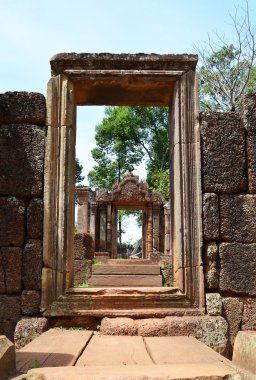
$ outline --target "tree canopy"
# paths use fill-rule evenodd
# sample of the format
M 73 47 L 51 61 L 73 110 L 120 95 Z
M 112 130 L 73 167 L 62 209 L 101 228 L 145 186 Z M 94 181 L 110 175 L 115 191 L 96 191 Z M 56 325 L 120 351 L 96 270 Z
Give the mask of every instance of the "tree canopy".
M 133 171 L 135 167 L 144 162 L 146 167 L 147 175 L 146 179 L 151 190 L 161 192 L 165 198 L 168 198 L 169 168 L 168 133 L 168 108 L 152 107 L 106 107 L 105 116 L 100 124 L 96 126 L 96 147 L 91 151 L 96 164 L 88 175 L 90 186 L 110 189 L 115 181 L 120 179 L 122 174 L 126 171 Z
M 251 25 L 249 8 L 248 7 L 248 2 L 245 1 L 246 9 L 237 8 L 234 16 L 230 15 L 232 28 L 234 32 L 235 37 L 233 41 L 228 40 L 216 33 L 215 38 L 209 37 L 208 42 L 201 47 L 196 47 L 200 59 L 199 63 L 200 67 L 199 71 L 200 75 L 200 101 L 202 110 L 227 111 L 235 111 L 239 106 L 242 96 L 250 92 L 256 91 L 256 51 L 255 28 Z

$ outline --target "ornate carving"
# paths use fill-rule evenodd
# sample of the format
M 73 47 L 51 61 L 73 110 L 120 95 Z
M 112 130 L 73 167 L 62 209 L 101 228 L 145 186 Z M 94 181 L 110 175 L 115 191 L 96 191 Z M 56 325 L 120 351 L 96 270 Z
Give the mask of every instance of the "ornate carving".
M 134 203 L 149 202 L 150 198 L 148 192 L 148 185 L 145 183 L 139 181 L 139 177 L 132 174 L 133 173 L 126 172 L 123 177 L 121 182 L 117 182 L 113 185 L 112 192 L 112 201 L 116 201 L 124 203 Z
M 164 200 L 162 196 L 159 192 L 153 192 L 150 199 L 153 204 L 154 207 L 154 205 L 161 206 L 164 202 Z
M 104 189 L 100 189 L 96 191 L 96 202 L 109 202 L 111 199 L 110 195 L 108 191 Z

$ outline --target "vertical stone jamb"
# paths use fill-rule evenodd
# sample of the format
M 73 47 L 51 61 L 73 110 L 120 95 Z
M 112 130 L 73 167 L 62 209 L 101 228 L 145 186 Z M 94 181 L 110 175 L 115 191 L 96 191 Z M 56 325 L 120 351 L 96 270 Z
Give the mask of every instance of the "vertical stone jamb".
M 76 189 L 78 204 L 78 221 L 77 232 L 80 233 L 88 233 L 88 208 L 89 192 L 89 188 L 87 187 L 81 187 Z
M 93 240 L 93 248 L 95 252 L 96 236 L 96 220 L 97 206 L 96 202 L 91 202 L 90 205 L 90 235 L 92 236 Z

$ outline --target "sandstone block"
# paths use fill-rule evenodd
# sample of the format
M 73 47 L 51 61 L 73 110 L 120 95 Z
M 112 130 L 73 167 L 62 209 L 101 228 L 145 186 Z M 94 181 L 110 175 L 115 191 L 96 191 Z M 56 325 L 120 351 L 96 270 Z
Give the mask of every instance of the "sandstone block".
M 7 247 L 1 249 L 0 254 L 2 257 L 2 264 L 4 269 L 5 285 L 5 293 L 13 293 L 21 291 L 21 277 L 22 255 L 22 249 L 17 247 Z
M 213 243 L 209 243 L 204 245 L 203 248 L 204 266 L 205 280 L 205 284 L 207 289 L 218 289 L 219 281 L 218 257 L 218 246 L 214 241 Z
M 218 197 L 216 194 L 210 193 L 205 193 L 207 194 L 203 194 L 203 235 L 204 241 L 218 240 L 219 238 L 219 204 Z
M 222 311 L 222 302 L 221 297 L 219 293 L 207 293 L 206 296 L 206 302 L 207 314 L 211 316 L 217 316 L 221 315 Z
M 41 294 L 39 291 L 31 290 L 25 290 L 22 292 L 21 301 L 21 310 L 23 315 L 34 315 L 38 314 L 40 310 Z
M 27 233 L 29 238 L 34 239 L 38 239 L 42 238 L 43 234 L 43 199 L 39 198 L 35 198 L 30 201 L 30 202 L 27 209 Z
M 256 244 L 227 243 L 222 243 L 219 245 L 220 267 L 220 281 L 219 286 L 221 291 L 229 291 L 251 295 L 256 295 L 256 275 L 255 277 L 256 269 Z
M 92 269 L 92 261 L 90 260 L 75 260 L 74 263 L 74 284 L 81 284 L 88 280 L 91 275 Z
M 41 290 L 42 263 L 42 257 L 43 253 L 42 248 L 42 240 L 28 240 L 24 248 L 23 253 L 22 277 L 23 285 L 26 290 Z
M 155 336 L 167 336 L 167 333 L 168 329 L 166 320 L 162 318 L 149 318 L 147 319 L 135 320 L 135 323 L 137 327 L 139 337 L 140 336 L 146 337 Z
M 231 242 L 252 243 L 256 242 L 256 195 L 224 195 L 220 197 L 220 228 L 221 240 Z
M 0 197 L 0 246 L 4 246 L 6 247 L 11 246 L 15 246 L 22 247 L 24 242 L 25 232 L 25 207 L 24 202 L 14 197 Z M 1 189 L 1 183 L 0 186 Z
M 5 378 L 16 370 L 15 355 L 15 350 L 14 345 L 5 337 L 7 336 L 0 335 L 0 377 L 1 379 L 5 379 Z
M 24 318 L 19 321 L 16 326 L 14 336 L 15 345 L 16 349 L 20 349 L 47 330 L 49 326 L 48 321 L 46 318 Z
M 239 367 L 244 369 L 249 372 L 252 376 L 252 378 L 256 377 L 256 359 L 255 361 L 256 355 L 256 331 L 240 331 L 237 336 L 235 341 L 232 361 Z
M 242 330 L 256 330 L 256 299 L 250 298 L 248 298 L 244 300 L 244 306 L 242 320 Z
M 7 92 L 0 95 L 0 124 L 23 123 L 32 123 L 40 125 L 45 125 L 46 113 L 46 103 L 45 98 L 42 94 L 33 92 Z
M 246 170 L 245 137 L 245 130 L 239 116 L 234 113 L 220 113 L 208 112 L 201 115 L 201 128 L 202 150 L 202 165 L 203 191 L 207 193 L 234 193 L 246 190 L 247 185 Z
M 7 338 L 13 342 L 14 342 L 14 333 L 16 325 L 20 317 L 20 314 L 19 316 L 14 318 L 15 319 L 0 319 L 0 334 L 7 336 Z
M 247 131 L 247 149 L 248 181 L 248 188 L 250 193 L 256 193 L 256 110 L 255 106 L 256 102 L 256 97 L 255 93 L 253 94 L 248 94 L 244 99 L 242 103 L 241 110 L 240 112 L 242 116 L 244 125 Z
M 204 343 L 208 346 L 221 354 L 225 355 L 227 351 L 227 334 L 228 328 L 227 323 L 223 318 L 219 316 L 215 317 L 207 316 L 202 317 L 165 317 L 167 323 L 169 336 L 192 336 Z
M 100 331 L 102 335 L 137 335 L 137 327 L 133 319 L 129 318 L 108 318 L 106 317 L 102 319 Z
M 0 126 L 0 150 L 1 154 L 0 167 L 0 195 L 6 195 L 11 194 L 17 196 L 25 197 L 42 196 L 43 194 L 43 183 L 44 161 L 45 137 L 46 131 L 44 127 L 26 124 L 12 124 L 10 125 L 4 125 Z
M 0 320 L 15 319 L 16 319 L 20 316 L 21 306 L 20 296 L 14 296 L 0 295 Z
M 80 260 L 87 259 L 91 260 L 93 257 L 94 252 L 93 247 L 93 239 L 91 235 L 82 233 L 77 233 L 75 234 L 74 247 L 74 255 L 76 260 Z
M 223 311 L 223 315 L 226 320 L 228 324 L 228 332 L 229 342 L 232 347 L 233 347 L 235 339 L 236 336 L 240 328 L 240 326 L 242 318 L 243 308 L 243 304 L 240 300 L 239 298 L 229 297 L 224 297 L 226 298 L 222 298 Z

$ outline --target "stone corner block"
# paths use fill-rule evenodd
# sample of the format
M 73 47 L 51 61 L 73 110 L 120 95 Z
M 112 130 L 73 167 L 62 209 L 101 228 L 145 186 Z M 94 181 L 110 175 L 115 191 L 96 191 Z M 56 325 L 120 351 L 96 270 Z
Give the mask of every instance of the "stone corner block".
M 206 296 L 206 302 L 207 314 L 211 316 L 220 316 L 222 313 L 222 301 L 221 297 L 219 293 L 207 293 Z
M 232 360 L 234 364 L 244 369 L 256 377 L 256 359 L 255 361 L 256 355 L 256 331 L 239 331 L 236 337 L 234 347 L 233 356 Z
M 46 101 L 44 95 L 39 93 L 31 92 L 8 92 L 0 94 L 0 124 L 25 123 L 31 123 L 41 125 L 45 125 L 46 115 Z
M 2 335 L 0 335 L 0 379 L 4 379 L 9 375 L 16 371 L 15 353 L 15 349 L 14 345 L 6 336 Z
M 49 329 L 49 324 L 48 319 L 41 317 L 39 318 L 24 318 L 20 320 L 17 324 L 15 329 L 14 336 L 15 348 L 18 349 L 22 348 L 40 335 L 44 332 Z
M 246 191 L 247 186 L 246 170 L 245 133 L 245 129 L 239 115 L 235 113 L 226 113 L 208 112 L 201 114 L 201 130 L 202 152 L 202 168 L 203 192 L 210 193 L 234 193 Z

